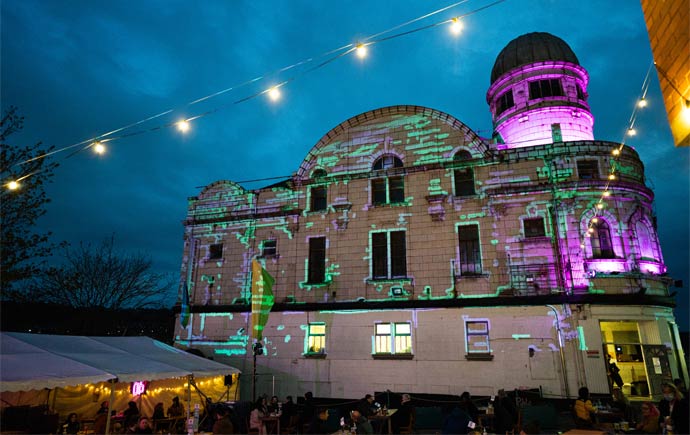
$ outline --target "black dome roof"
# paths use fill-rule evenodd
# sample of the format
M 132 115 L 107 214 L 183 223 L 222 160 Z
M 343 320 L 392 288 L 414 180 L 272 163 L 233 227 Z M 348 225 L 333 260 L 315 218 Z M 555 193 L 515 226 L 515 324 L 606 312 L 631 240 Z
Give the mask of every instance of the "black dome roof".
M 491 75 L 491 81 L 492 85 L 501 75 L 515 68 L 528 64 L 536 62 L 553 60 L 556 61 L 566 61 L 579 65 L 578 59 L 568 44 L 561 39 L 549 33 L 541 32 L 535 32 L 520 36 L 508 43 L 504 49 L 500 52 L 496 59 Z

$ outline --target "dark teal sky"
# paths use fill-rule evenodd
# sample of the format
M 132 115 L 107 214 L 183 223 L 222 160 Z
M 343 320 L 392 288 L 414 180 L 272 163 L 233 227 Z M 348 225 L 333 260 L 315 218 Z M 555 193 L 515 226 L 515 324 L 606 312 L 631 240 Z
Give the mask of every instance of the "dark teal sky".
M 67 0 L 6 0 L 1 3 L 2 109 L 15 104 L 26 118 L 24 131 L 11 140 L 64 147 L 168 110 L 174 112 L 138 127 L 151 128 L 210 110 L 221 109 L 194 122 L 192 132 L 183 136 L 170 127 L 111 142 L 104 158 L 84 152 L 62 161 L 48 192 L 53 201 L 40 226 L 53 231 L 57 240 L 98 242 L 114 233 L 120 249 L 151 254 L 157 270 L 178 276 L 181 262 L 183 226 L 188 197 L 196 195 L 201 187 L 219 179 L 238 181 L 293 174 L 314 143 L 338 123 L 365 111 L 396 104 L 422 105 L 449 113 L 483 136 L 491 136 L 491 119 L 485 97 L 495 57 L 508 42 L 523 33 L 547 31 L 566 40 L 590 75 L 589 100 L 595 120 L 595 138 L 621 142 L 652 57 L 640 4 L 631 0 L 509 0 L 467 17 L 461 37 L 453 38 L 443 26 L 373 45 L 364 61 L 348 55 L 301 77 L 302 67 L 278 75 L 269 73 L 393 27 L 454 3 L 450 1 L 287 1 Z M 690 150 L 674 148 L 655 72 L 648 93 L 649 107 L 637 115 L 638 136 L 627 141 L 643 158 L 649 186 L 655 190 L 660 239 L 671 277 L 684 280 L 685 288 L 679 289 L 677 312 L 680 328 L 688 331 Z M 400 29 L 407 30 L 451 18 L 490 4 L 488 0 L 469 0 L 451 9 Z M 239 104 L 231 103 L 293 76 L 299 76 L 284 88 L 282 101 L 274 105 L 262 97 Z M 189 107 L 191 101 L 262 76 L 262 80 Z M 55 155 L 61 161 L 68 152 Z M 244 183 L 249 189 L 261 185 Z

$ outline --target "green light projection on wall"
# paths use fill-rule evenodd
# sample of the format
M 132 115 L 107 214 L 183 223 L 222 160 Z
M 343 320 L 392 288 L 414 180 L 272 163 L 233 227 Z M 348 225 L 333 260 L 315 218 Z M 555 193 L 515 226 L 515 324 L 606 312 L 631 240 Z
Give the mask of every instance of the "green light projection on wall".
M 579 350 L 584 350 L 584 351 L 588 350 L 586 343 L 585 337 L 584 330 L 582 326 L 577 326 L 578 335 L 579 343 Z

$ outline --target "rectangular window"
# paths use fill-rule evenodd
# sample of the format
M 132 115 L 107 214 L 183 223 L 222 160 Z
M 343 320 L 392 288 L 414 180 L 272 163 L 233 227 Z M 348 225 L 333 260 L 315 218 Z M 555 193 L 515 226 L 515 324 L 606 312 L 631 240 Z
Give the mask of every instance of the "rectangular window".
M 466 337 L 466 349 L 468 354 L 486 354 L 490 353 L 489 338 L 489 330 L 488 321 L 465 321 Z
M 563 96 L 564 94 L 561 84 L 559 79 L 547 79 L 545 80 L 541 80 L 533 81 L 529 83 L 529 95 L 530 99 L 534 99 L 548 97 L 559 96 Z
M 309 239 L 309 251 L 308 274 L 308 283 L 313 284 L 325 282 L 325 255 L 326 241 L 325 237 L 313 237 Z
M 209 245 L 209 259 L 219 259 L 223 258 L 223 244 L 211 244 L 213 245 Z
M 596 179 L 600 179 L 598 164 L 598 160 L 581 160 L 577 162 L 577 167 L 579 179 L 585 180 Z
M 264 240 L 262 243 L 262 256 L 265 257 L 272 257 L 276 255 L 277 251 L 277 242 L 274 238 L 269 240 Z
M 405 231 L 392 231 L 390 232 L 380 232 L 372 233 L 372 275 L 373 279 L 387 279 L 403 277 L 407 277 L 406 266 L 406 248 Z
M 387 178 L 375 179 L 371 181 L 372 193 L 372 201 L 374 205 L 379 205 L 400 203 L 404 202 L 404 178 L 401 176 L 396 176 Z
M 454 172 L 455 196 L 470 196 L 475 195 L 474 179 L 473 172 L 473 168 L 467 168 L 463 169 L 456 169 Z
M 481 260 L 481 255 L 479 237 L 479 227 L 475 224 L 463 225 L 458 227 L 459 253 L 459 267 L 460 275 L 478 275 L 482 273 Z
M 327 208 L 327 187 L 323 186 L 319 186 L 310 188 L 310 211 L 325 211 Z
M 498 98 L 496 112 L 497 116 L 501 114 L 510 108 L 514 106 L 514 101 L 512 89 L 510 89 L 503 94 Z
M 325 323 L 308 323 L 307 354 L 325 354 L 326 327 Z
M 380 323 L 375 325 L 375 347 L 374 352 L 377 354 L 412 354 L 411 328 L 410 323 Z
M 536 217 L 534 218 L 523 219 L 524 232 L 525 238 L 538 237 L 543 237 L 547 234 L 545 234 L 544 217 Z

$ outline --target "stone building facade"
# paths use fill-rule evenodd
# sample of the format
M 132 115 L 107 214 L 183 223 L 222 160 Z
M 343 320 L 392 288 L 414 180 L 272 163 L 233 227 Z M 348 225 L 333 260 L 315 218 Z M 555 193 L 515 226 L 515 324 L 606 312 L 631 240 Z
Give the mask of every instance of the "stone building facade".
M 263 333 L 265 354 L 257 356 L 258 392 L 299 395 L 308 390 L 321 397 L 356 398 L 373 391 L 449 394 L 495 394 L 498 389 L 538 388 L 551 397 L 573 397 L 584 384 L 594 393 L 609 393 L 605 355 L 610 354 L 622 371 L 624 390 L 635 398 L 659 394 L 661 381 L 687 375 L 669 294 L 669 287 L 652 209 L 653 193 L 645 184 L 643 165 L 633 148 L 593 139 L 593 118 L 587 103 L 587 74 L 568 45 L 553 35 L 534 32 L 511 41 L 497 58 L 487 98 L 494 121 L 494 138 L 482 138 L 449 114 L 420 106 L 395 106 L 369 111 L 342 122 L 317 141 L 291 179 L 252 192 L 231 181 L 217 181 L 189 200 L 181 278 L 190 292 L 191 318 L 186 329 L 177 324 L 174 341 L 178 347 L 192 348 L 243 370 L 242 389 L 247 394 L 252 380 L 251 306 L 251 261 L 257 258 L 274 278 L 275 302 Z

